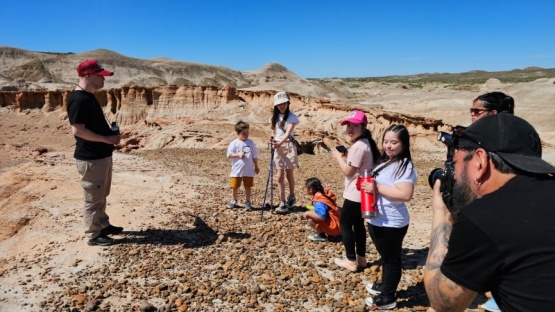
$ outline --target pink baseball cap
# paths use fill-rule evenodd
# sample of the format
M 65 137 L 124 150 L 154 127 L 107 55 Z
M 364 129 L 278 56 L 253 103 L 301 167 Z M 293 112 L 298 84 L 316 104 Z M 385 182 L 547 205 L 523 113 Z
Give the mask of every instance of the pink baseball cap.
M 363 124 L 366 126 L 368 123 L 367 117 L 366 117 L 365 113 L 359 110 L 355 110 L 350 113 L 349 114 L 347 118 L 340 123 L 340 125 L 344 125 L 349 122 L 356 124 Z
M 89 75 L 112 76 L 114 73 L 110 71 L 104 69 L 97 60 L 93 59 L 88 59 L 79 64 L 77 68 L 78 75 L 79 77 L 83 77 Z

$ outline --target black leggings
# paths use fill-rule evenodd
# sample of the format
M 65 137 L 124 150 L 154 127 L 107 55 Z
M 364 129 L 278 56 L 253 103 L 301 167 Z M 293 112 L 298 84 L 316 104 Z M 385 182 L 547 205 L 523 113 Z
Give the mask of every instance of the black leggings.
M 401 259 L 402 243 L 408 229 L 408 225 L 401 228 L 396 228 L 380 227 L 368 224 L 368 231 L 373 242 L 382 259 L 383 265 L 381 290 L 383 295 L 388 296 L 394 296 L 402 274 L 402 266 Z
M 359 202 L 355 202 L 345 199 L 343 205 L 340 221 L 342 240 L 345 250 L 347 260 L 356 261 L 356 255 L 363 257 L 365 257 L 366 249 L 366 232 L 364 226 L 364 220 L 361 214 L 361 205 Z

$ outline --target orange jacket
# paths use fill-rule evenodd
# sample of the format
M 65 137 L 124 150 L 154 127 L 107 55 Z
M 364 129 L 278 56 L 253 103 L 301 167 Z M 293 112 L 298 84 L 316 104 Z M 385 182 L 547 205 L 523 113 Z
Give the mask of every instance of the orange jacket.
M 314 195 L 312 199 L 312 206 L 316 202 L 321 202 L 325 204 L 330 208 L 328 211 L 328 217 L 323 221 L 317 223 L 317 227 L 323 231 L 327 235 L 331 235 L 333 236 L 341 234 L 340 223 L 340 211 L 335 203 L 336 199 L 336 195 L 326 188 L 324 188 L 324 194 L 333 200 L 329 199 L 319 192 Z

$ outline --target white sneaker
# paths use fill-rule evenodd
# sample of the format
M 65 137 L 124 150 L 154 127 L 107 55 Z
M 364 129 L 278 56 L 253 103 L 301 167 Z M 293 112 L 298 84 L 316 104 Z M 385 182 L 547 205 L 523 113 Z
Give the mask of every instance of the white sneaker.
M 365 302 L 367 306 L 371 307 L 376 304 L 377 309 L 382 310 L 390 310 L 395 308 L 396 306 L 396 298 L 394 297 L 385 297 L 381 294 L 374 297 L 369 297 L 365 299 Z
M 366 284 L 365 288 L 368 292 L 369 293 L 374 296 L 381 294 L 381 292 L 378 288 L 378 284 L 374 283 L 368 283 L 370 284 Z
M 251 211 L 253 209 L 250 201 L 246 201 L 245 204 L 245 211 Z
M 323 233 L 315 233 L 313 234 L 308 236 L 309 240 L 319 242 L 323 242 L 327 241 L 327 236 Z
M 231 209 L 237 207 L 237 201 L 232 199 L 228 204 L 228 206 L 227 207 Z
M 275 209 L 275 213 L 280 214 L 285 214 L 289 212 L 289 209 L 287 207 L 285 202 L 283 201 L 281 201 L 278 207 L 278 208 Z

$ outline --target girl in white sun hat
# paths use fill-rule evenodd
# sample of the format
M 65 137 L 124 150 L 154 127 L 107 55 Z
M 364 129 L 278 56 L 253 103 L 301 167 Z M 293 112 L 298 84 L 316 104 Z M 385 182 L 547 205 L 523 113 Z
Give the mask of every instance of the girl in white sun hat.
M 271 141 L 275 150 L 273 161 L 276 169 L 276 176 L 278 184 L 280 203 L 275 212 L 281 214 L 287 213 L 291 207 L 293 207 L 296 201 L 294 187 L 295 189 L 294 169 L 299 167 L 296 146 L 289 138 L 289 136 L 294 137 L 294 128 L 299 122 L 298 117 L 290 111 L 290 100 L 288 94 L 282 91 L 274 95 L 274 105 L 273 114 L 270 120 L 273 137 Z M 287 178 L 289 189 L 289 194 L 286 200 L 285 195 L 285 177 Z

